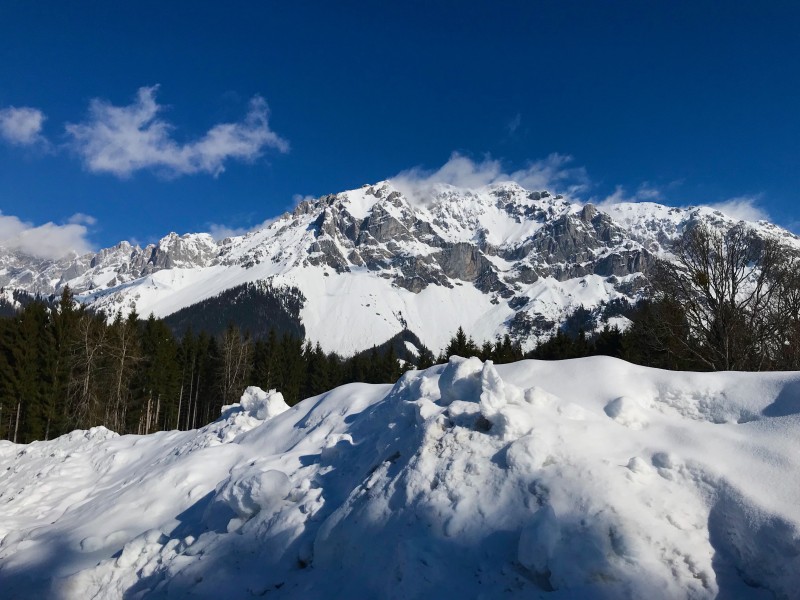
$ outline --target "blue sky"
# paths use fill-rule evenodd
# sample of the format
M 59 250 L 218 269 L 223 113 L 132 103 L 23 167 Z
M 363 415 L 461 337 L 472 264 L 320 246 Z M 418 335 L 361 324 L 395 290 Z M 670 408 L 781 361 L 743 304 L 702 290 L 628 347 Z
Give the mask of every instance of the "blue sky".
M 0 10 L 0 241 L 56 255 L 62 247 L 97 248 L 128 238 L 144 244 L 170 232 L 244 230 L 291 207 L 297 198 L 341 191 L 412 170 L 412 176 L 479 182 L 510 174 L 574 191 L 582 199 L 654 199 L 676 205 L 733 203 L 741 211 L 765 215 L 797 231 L 800 215 L 796 202 L 800 181 L 800 6 L 795 2 L 288 2 L 36 2 L 9 0 Z

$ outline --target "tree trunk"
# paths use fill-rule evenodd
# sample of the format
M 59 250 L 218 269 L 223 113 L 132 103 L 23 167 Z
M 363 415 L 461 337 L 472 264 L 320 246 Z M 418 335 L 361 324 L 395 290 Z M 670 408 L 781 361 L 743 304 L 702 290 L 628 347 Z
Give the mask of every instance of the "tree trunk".
M 179 429 L 181 409 L 182 405 L 182 399 L 184 387 L 183 383 L 182 381 L 179 396 L 179 403 L 177 409 L 176 425 L 176 429 Z
M 13 442 L 17 444 L 17 438 L 20 418 L 21 406 L 21 401 L 18 400 L 16 415 L 16 420 L 14 429 Z
M 151 394 L 148 398 L 147 408 L 146 415 L 145 424 L 145 428 L 144 433 L 145 435 L 149 433 L 150 422 L 151 406 Z

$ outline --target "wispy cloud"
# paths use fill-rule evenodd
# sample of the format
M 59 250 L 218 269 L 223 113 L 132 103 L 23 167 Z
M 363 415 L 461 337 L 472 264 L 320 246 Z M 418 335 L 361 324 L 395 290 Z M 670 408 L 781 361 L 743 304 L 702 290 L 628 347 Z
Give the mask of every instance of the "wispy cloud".
M 418 167 L 406 170 L 390 179 L 391 183 L 409 199 L 424 204 L 433 199 L 442 186 L 450 186 L 468 189 L 477 189 L 491 184 L 513 181 L 530 190 L 547 190 L 564 194 L 572 200 L 580 202 L 591 202 L 602 207 L 623 203 L 654 202 L 676 206 L 682 205 L 667 195 L 666 191 L 671 188 L 679 187 L 682 182 L 673 182 L 663 187 L 645 181 L 632 190 L 618 184 L 612 193 L 602 198 L 588 194 L 596 185 L 588 176 L 585 168 L 573 165 L 573 157 L 554 153 L 542 160 L 531 162 L 525 168 L 511 171 L 504 169 L 501 161 L 488 157 L 477 161 L 458 153 L 453 153 L 445 164 L 434 170 L 428 170 Z M 724 201 L 705 205 L 731 217 L 747 221 L 770 220 L 769 214 L 762 206 L 762 195 L 734 197 Z
M 552 190 L 567 194 L 576 194 L 585 188 L 589 181 L 584 168 L 571 166 L 572 157 L 559 154 L 551 154 L 547 158 L 529 163 L 525 168 L 509 172 L 504 169 L 500 161 L 489 157 L 477 161 L 458 153 L 453 153 L 448 161 L 437 170 L 427 170 L 417 167 L 402 172 L 391 179 L 392 184 L 409 198 L 424 202 L 434 194 L 438 186 L 449 185 L 460 188 L 475 189 L 496 183 L 513 181 L 530 190 Z
M 65 125 L 71 147 L 79 156 L 88 170 L 97 173 L 109 173 L 125 179 L 139 170 L 154 170 L 169 177 L 201 173 L 208 173 L 217 176 L 223 172 L 227 161 L 236 160 L 251 162 L 261 156 L 266 147 L 287 153 L 290 145 L 269 127 L 269 111 L 266 101 L 260 96 L 252 97 L 246 117 L 241 122 L 216 124 L 197 140 L 180 143 L 171 136 L 175 128 L 161 116 L 164 107 L 158 104 L 155 98 L 158 86 L 140 88 L 133 103 L 126 106 L 116 106 L 99 98 L 91 101 L 87 121 Z
M 702 204 L 723 213 L 728 216 L 736 219 L 748 221 L 769 220 L 769 213 L 760 205 L 762 201 L 762 194 L 750 196 L 739 196 L 715 203 Z M 601 206 L 607 206 L 622 203 L 632 203 L 649 201 L 673 205 L 678 205 L 673 201 L 666 198 L 662 190 L 645 182 L 630 194 L 623 186 L 617 186 L 612 194 L 602 199 L 591 198 L 591 201 Z
M 292 204 L 291 209 L 293 209 L 303 202 L 307 201 L 308 202 L 313 202 L 316 198 L 310 195 L 297 194 L 293 194 L 292 199 Z
M 97 221 L 95 217 L 82 213 L 76 213 L 68 219 L 68 223 L 73 224 L 85 225 L 90 226 L 95 225 Z
M 513 135 L 519 128 L 522 122 L 522 117 L 520 113 L 518 113 L 506 124 L 506 129 L 509 135 Z
M 747 221 L 769 220 L 770 218 L 766 210 L 759 205 L 762 199 L 761 195 L 743 196 L 736 197 L 720 202 L 708 205 L 710 207 L 734 218 Z
M 72 217 L 64 224 L 57 224 L 50 222 L 39 225 L 24 221 L 15 216 L 0 214 L 0 247 L 44 259 L 58 259 L 73 253 L 82 254 L 90 251 L 93 247 L 88 240 L 88 225 L 95 224 L 95 219 L 87 215 L 77 214 Z
M 21 146 L 48 146 L 47 142 L 42 133 L 43 124 L 46 118 L 42 111 L 28 107 L 12 107 L 0 109 L 0 138 L 11 144 Z
M 626 190 L 624 186 L 617 185 L 614 192 L 604 198 L 592 198 L 591 201 L 600 206 L 607 206 L 621 203 L 636 202 L 664 202 L 664 197 L 662 191 L 658 188 L 646 182 L 641 184 L 631 194 Z
M 254 225 L 240 226 L 233 226 L 221 223 L 208 223 L 207 226 L 208 233 L 217 241 L 230 237 L 240 236 L 266 228 L 276 221 L 280 217 L 271 217 L 263 221 Z M 253 214 L 248 217 L 252 218 Z
M 208 224 L 209 234 L 217 241 L 230 237 L 240 236 L 249 232 L 251 228 L 243 227 L 231 227 L 225 224 L 212 223 Z

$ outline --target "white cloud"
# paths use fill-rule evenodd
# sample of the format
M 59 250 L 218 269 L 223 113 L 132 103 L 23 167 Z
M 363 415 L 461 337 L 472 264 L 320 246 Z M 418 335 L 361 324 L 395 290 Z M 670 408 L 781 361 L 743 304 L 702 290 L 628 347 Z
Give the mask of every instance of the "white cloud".
M 416 167 L 402 172 L 391 179 L 391 183 L 408 198 L 424 201 L 432 196 L 438 186 L 449 185 L 460 188 L 475 189 L 496 183 L 513 181 L 530 190 L 549 190 L 567 194 L 577 194 L 587 186 L 588 180 L 585 170 L 581 167 L 569 167 L 572 157 L 553 153 L 545 159 L 533 162 L 523 169 L 510 172 L 504 170 L 500 161 L 488 157 L 478 162 L 458 153 L 453 153 L 448 161 L 437 170 L 431 171 Z
M 94 223 L 95 219 L 87 215 L 78 214 L 69 219 L 68 223 L 61 225 L 50 222 L 37 226 L 10 215 L 4 215 L 0 213 L 0 247 L 19 252 L 43 259 L 57 259 L 62 258 L 72 253 L 82 254 L 91 251 L 92 247 L 87 238 L 88 233 L 87 224 Z
M 521 124 L 522 118 L 520 113 L 517 113 L 507 124 L 506 128 L 509 135 L 513 135 L 519 128 Z
M 251 99 L 248 112 L 242 122 L 216 124 L 197 140 L 184 143 L 177 142 L 171 135 L 175 127 L 160 117 L 163 107 L 156 102 L 155 96 L 158 86 L 140 88 L 133 104 L 118 107 L 100 99 L 91 100 L 88 119 L 81 123 L 66 125 L 66 131 L 71 139 L 70 146 L 80 156 L 89 171 L 101 173 L 110 173 L 119 177 L 127 177 L 139 170 L 152 169 L 168 176 L 176 176 L 206 172 L 216 176 L 223 172 L 227 160 L 253 161 L 260 156 L 265 148 L 274 148 L 281 152 L 288 152 L 289 144 L 269 128 L 269 111 L 265 100 L 258 95 Z
M 95 225 L 97 221 L 95 217 L 81 213 L 76 213 L 68 219 L 68 223 L 73 224 L 82 224 L 90 226 Z
M 28 107 L 9 107 L 0 110 L 0 137 L 10 144 L 23 146 L 46 145 L 46 141 L 42 134 L 43 123 L 46 118 L 42 111 Z
M 741 220 L 750 221 L 769 220 L 769 215 L 762 207 L 758 206 L 762 196 L 758 195 L 756 196 L 744 196 L 736 197 L 720 202 L 708 205 L 711 208 L 717 210 L 731 217 Z
M 250 228 L 242 227 L 231 227 L 223 224 L 211 223 L 208 226 L 209 230 L 209 234 L 213 237 L 215 241 L 219 241 L 228 237 L 233 237 L 243 235 L 250 231 Z
M 600 206 L 605 206 L 623 203 L 648 202 L 664 202 L 662 191 L 646 182 L 641 184 L 632 194 L 628 193 L 623 186 L 617 185 L 614 192 L 610 195 L 602 199 L 591 198 L 591 201 Z
M 207 225 L 209 234 L 213 237 L 215 241 L 219 241 L 229 237 L 241 236 L 246 234 L 266 228 L 276 221 L 280 217 L 271 217 L 262 222 L 251 226 L 233 227 L 225 224 L 215 223 L 210 223 Z
M 735 197 L 721 202 L 705 205 L 710 208 L 717 210 L 731 217 L 741 220 L 750 221 L 769 220 L 769 215 L 759 204 L 761 200 L 761 195 Z M 617 186 L 612 194 L 601 200 L 591 199 L 600 206 L 617 204 L 627 202 L 631 203 L 649 201 L 674 205 L 665 199 L 661 191 L 645 182 L 632 194 L 628 194 L 623 186 Z

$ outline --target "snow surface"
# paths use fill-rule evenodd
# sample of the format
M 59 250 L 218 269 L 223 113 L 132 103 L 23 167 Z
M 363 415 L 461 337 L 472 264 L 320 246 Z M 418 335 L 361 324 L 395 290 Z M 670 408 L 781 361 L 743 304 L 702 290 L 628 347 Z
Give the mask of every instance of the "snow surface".
M 679 373 L 654 370 L 603 357 L 557 362 L 526 361 L 502 366 L 454 357 L 448 364 L 406 374 L 394 385 L 350 384 L 287 408 L 280 394 L 249 387 L 240 403 L 224 408 L 220 420 L 196 431 L 119 436 L 101 427 L 26 446 L 0 441 L 0 595 L 4 598 L 423 598 L 714 598 L 794 598 L 800 588 L 800 373 Z

